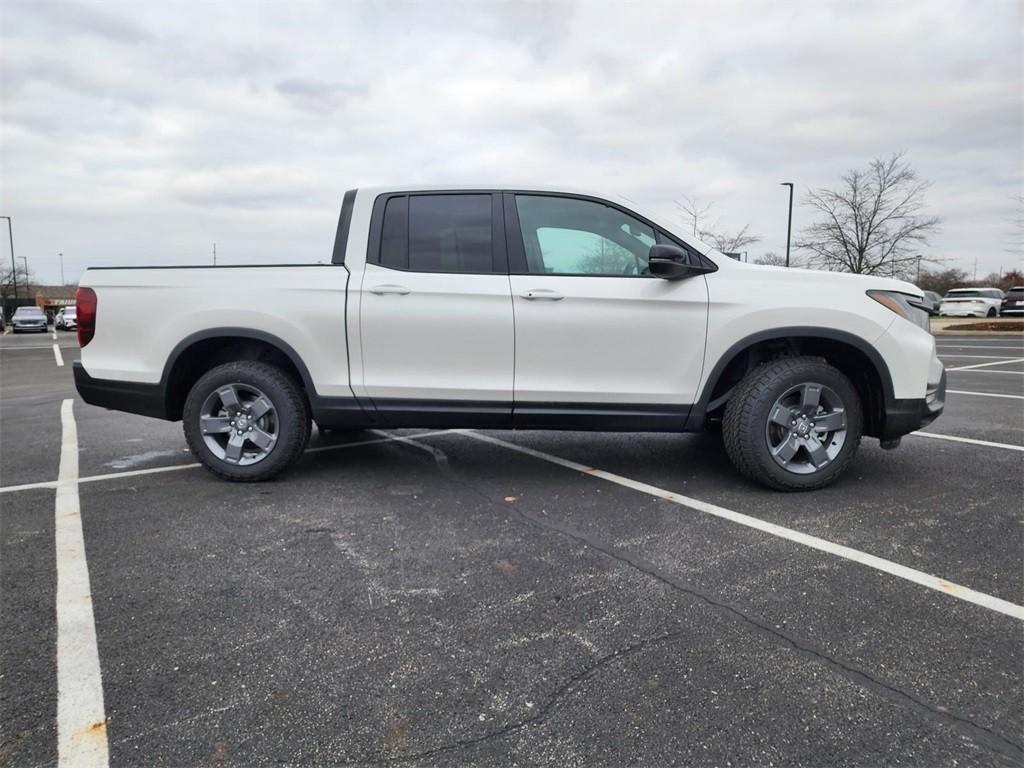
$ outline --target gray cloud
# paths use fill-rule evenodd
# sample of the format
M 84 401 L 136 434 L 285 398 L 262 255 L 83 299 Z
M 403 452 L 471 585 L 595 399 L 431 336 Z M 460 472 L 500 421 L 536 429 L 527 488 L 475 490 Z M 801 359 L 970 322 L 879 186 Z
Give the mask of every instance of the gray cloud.
M 832 184 L 846 168 L 864 165 L 875 155 L 904 150 L 923 177 L 933 181 L 928 204 L 945 222 L 933 252 L 982 273 L 1015 264 L 1004 248 L 1022 178 L 1021 7 L 1011 0 L 883 3 L 620 3 L 331 3 L 312 0 L 288 5 L 184 3 L 5 4 L 0 43 L 1 84 L 0 208 L 14 217 L 18 248 L 43 278 L 54 278 L 61 250 L 69 276 L 90 262 L 193 261 L 216 241 L 223 260 L 315 260 L 328 253 L 341 194 L 348 187 L 384 182 L 547 181 L 616 192 L 669 211 L 683 193 L 713 199 L 723 224 L 746 223 L 764 238 L 753 253 L 785 248 L 785 195 L 778 181 L 794 181 L 800 189 Z M 798 207 L 793 222 L 798 230 L 808 213 Z

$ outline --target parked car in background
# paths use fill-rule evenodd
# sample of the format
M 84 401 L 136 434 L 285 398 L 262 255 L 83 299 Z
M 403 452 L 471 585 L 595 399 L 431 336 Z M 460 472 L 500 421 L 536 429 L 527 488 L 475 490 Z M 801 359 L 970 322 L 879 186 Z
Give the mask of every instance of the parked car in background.
M 60 330 L 72 330 L 77 328 L 77 311 L 75 306 L 62 308 L 56 315 L 54 321 L 55 329 Z
M 981 287 L 977 288 L 961 288 L 949 290 L 941 302 L 939 312 L 940 316 L 958 316 L 997 317 L 1001 308 L 1004 295 L 1000 289 L 991 287 Z
M 1003 300 L 1001 305 L 1000 314 L 1005 316 L 1014 315 L 1024 315 L 1024 286 L 1014 286 L 1008 291 Z
M 926 306 L 926 310 L 930 316 L 935 316 L 939 314 L 939 310 L 942 299 L 941 295 L 933 291 L 923 291 L 924 300 L 923 304 Z
M 48 323 L 45 313 L 40 309 L 36 307 L 25 307 L 23 306 L 16 309 L 12 319 L 12 329 L 15 334 L 22 331 L 29 332 L 33 331 L 46 333 L 48 329 Z

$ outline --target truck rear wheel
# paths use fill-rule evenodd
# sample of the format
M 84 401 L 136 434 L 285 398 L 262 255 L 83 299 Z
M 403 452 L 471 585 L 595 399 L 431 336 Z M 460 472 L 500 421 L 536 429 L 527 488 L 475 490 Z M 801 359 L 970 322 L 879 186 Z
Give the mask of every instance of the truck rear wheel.
M 200 378 L 189 392 L 183 411 L 183 429 L 190 449 L 200 462 L 215 475 L 231 481 L 252 482 L 270 479 L 290 466 L 304 451 L 310 435 L 310 418 L 303 395 L 296 382 L 278 368 L 258 361 L 235 361 L 215 367 Z
M 743 475 L 770 488 L 789 491 L 818 489 L 832 483 L 840 476 L 855 455 L 862 433 L 862 407 L 856 390 L 846 376 L 820 358 L 798 357 L 771 361 L 750 371 L 737 387 L 725 410 L 723 434 L 727 454 Z

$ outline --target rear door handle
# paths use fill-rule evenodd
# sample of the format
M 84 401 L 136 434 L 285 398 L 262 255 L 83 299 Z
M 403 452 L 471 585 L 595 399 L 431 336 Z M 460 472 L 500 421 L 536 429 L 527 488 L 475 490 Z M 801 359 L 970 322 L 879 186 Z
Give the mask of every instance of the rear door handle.
M 530 300 L 545 300 L 556 301 L 561 300 L 565 297 L 563 295 L 554 291 L 547 289 L 533 289 L 520 294 L 521 297 Z
M 372 287 L 369 291 L 376 295 L 406 295 L 410 293 L 410 289 L 403 286 L 390 284 L 385 284 Z

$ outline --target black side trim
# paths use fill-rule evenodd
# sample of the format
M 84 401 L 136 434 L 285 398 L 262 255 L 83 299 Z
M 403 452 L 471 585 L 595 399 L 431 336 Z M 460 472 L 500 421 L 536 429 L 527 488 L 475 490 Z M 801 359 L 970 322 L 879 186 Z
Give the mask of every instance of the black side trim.
M 357 190 L 353 189 L 345 192 L 340 213 L 332 257 L 332 263 L 338 265 L 344 265 L 352 216 Z
M 358 429 L 378 426 L 382 426 L 381 420 L 375 416 L 372 411 L 364 409 L 359 400 L 354 397 L 325 397 L 313 395 L 309 398 L 313 420 L 321 427 L 340 429 Z
M 390 398 L 372 398 L 381 419 L 386 426 L 394 428 L 415 427 L 444 428 L 483 428 L 508 429 L 512 427 L 512 402 L 444 400 Z
M 630 431 L 683 432 L 691 406 L 672 404 L 565 403 L 530 403 L 515 404 L 513 415 L 513 425 L 515 429 L 540 429 L 602 431 Z
M 73 366 L 73 373 L 76 389 L 85 402 L 92 405 L 162 419 L 167 418 L 163 384 L 145 384 L 114 380 L 97 379 L 90 376 L 80 361 L 74 361 Z
M 686 431 L 701 431 L 704 427 L 704 423 L 711 395 L 725 369 L 735 356 L 747 348 L 764 341 L 795 339 L 823 339 L 845 343 L 865 354 L 872 363 L 883 387 L 884 407 L 887 412 L 891 404 L 895 402 L 891 375 L 884 360 L 875 348 L 861 338 L 845 332 L 831 329 L 798 326 L 769 329 L 748 336 L 735 343 L 720 357 L 711 372 L 704 386 L 700 398 L 691 411 L 686 426 Z
M 375 398 L 374 402 L 383 425 L 392 428 L 418 427 L 441 428 L 537 429 L 607 431 L 659 431 L 680 432 L 684 430 L 690 405 L 587 403 L 532 403 L 514 404 L 510 402 Z

